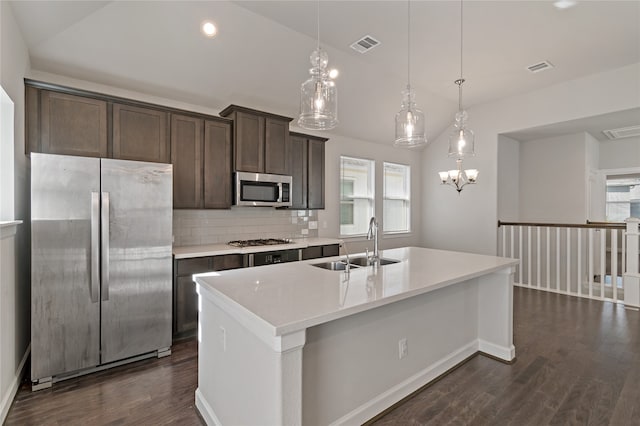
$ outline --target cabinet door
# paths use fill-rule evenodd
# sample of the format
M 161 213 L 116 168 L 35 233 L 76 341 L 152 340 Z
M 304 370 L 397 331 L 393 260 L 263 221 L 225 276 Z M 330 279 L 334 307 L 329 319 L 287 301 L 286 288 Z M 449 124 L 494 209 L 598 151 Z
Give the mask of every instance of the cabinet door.
M 288 122 L 267 117 L 265 120 L 265 173 L 280 174 L 286 175 L 289 174 L 289 146 L 290 142 L 289 129 L 289 124 Z
M 167 136 L 168 113 L 158 110 L 118 104 L 113 104 L 113 158 L 119 159 L 166 163 L 170 163 L 169 152 L 169 140 Z
M 292 176 L 292 186 L 291 191 L 292 209 L 307 209 L 307 158 L 308 146 L 306 138 L 291 135 L 290 139 L 289 170 Z
M 185 334 L 190 331 L 196 332 L 198 323 L 198 295 L 196 291 L 196 285 L 193 281 L 191 276 L 186 276 L 176 278 L 174 294 L 175 294 L 175 305 L 174 334 Z
M 202 145 L 203 139 L 203 120 L 187 116 L 171 115 L 171 162 L 173 166 L 173 208 L 202 208 L 203 192 L 203 161 L 202 157 L 203 149 Z
M 107 157 L 107 105 L 105 101 L 43 90 L 41 94 L 41 151 L 46 153 L 95 157 Z
M 221 209 L 230 208 L 232 203 L 232 173 L 231 169 L 232 155 L 231 124 L 208 120 L 204 122 L 204 208 L 219 208 Z
M 264 132 L 265 121 L 264 117 L 237 111 L 234 125 L 235 139 L 235 171 L 241 171 L 259 173 L 264 172 Z
M 321 141 L 310 139 L 308 143 L 308 209 L 324 209 L 324 196 L 325 154 L 325 146 L 323 141 Z

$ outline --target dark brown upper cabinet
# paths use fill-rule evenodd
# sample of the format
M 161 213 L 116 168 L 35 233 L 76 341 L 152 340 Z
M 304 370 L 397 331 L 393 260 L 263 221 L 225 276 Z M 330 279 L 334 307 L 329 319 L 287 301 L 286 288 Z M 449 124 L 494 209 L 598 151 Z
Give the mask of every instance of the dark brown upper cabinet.
M 233 130 L 234 164 L 234 171 L 241 171 L 258 173 L 289 174 L 289 148 L 290 140 L 288 131 L 290 118 L 235 105 L 231 105 L 222 111 L 219 115 L 232 119 L 234 123 Z
M 289 169 L 293 178 L 292 185 L 292 209 L 324 209 L 325 191 L 325 143 L 328 139 L 305 134 L 290 132 L 290 138 L 291 142 L 289 160 Z
M 123 104 L 114 103 L 112 107 L 113 127 L 112 126 L 113 140 L 112 157 L 118 159 L 165 163 L 170 163 L 170 148 L 168 134 L 168 112 L 160 110 Z
M 29 87 L 26 94 L 27 101 L 26 108 L 28 117 L 27 126 L 29 151 L 57 154 L 96 157 L 106 157 L 108 151 L 107 102 L 105 101 L 46 90 L 36 91 Z
M 209 120 L 204 120 L 204 195 L 203 202 L 204 208 L 212 208 L 221 209 L 230 208 L 232 203 L 232 143 L 231 134 L 232 126 L 230 122 L 226 121 L 225 122 Z
M 203 120 L 199 118 L 172 114 L 171 119 L 171 162 L 173 166 L 173 208 L 201 209 L 203 205 Z
M 181 115 L 171 114 L 171 161 L 173 165 L 174 195 L 174 208 L 181 209 L 222 208 L 230 208 L 232 201 L 232 183 L 231 160 L 232 145 L 231 138 L 231 122 L 227 120 L 217 120 Z

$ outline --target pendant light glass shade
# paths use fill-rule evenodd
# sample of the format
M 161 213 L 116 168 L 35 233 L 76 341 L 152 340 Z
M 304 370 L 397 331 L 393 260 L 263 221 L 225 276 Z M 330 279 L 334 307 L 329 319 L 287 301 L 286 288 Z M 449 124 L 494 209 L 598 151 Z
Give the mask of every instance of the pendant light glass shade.
M 338 124 L 337 115 L 337 89 L 334 81 L 329 78 L 329 73 L 327 69 L 328 63 L 328 53 L 318 47 L 310 56 L 310 61 L 313 67 L 309 70 L 311 77 L 301 85 L 300 98 L 300 113 L 298 121 L 298 125 L 303 128 L 311 130 L 328 130 L 333 128 Z
M 474 135 L 473 131 L 467 128 L 466 124 L 467 116 L 467 112 L 463 110 L 456 112 L 454 128 L 449 137 L 449 150 L 448 155 L 451 157 L 461 158 L 471 156 L 475 156 L 474 143 Z
M 411 5 L 410 0 L 408 0 L 407 5 L 407 87 L 402 93 L 403 100 L 402 101 L 401 110 L 395 115 L 395 134 L 394 147 L 407 148 L 421 148 L 427 144 L 425 125 L 425 116 L 423 112 L 417 108 L 415 101 L 415 93 L 412 91 L 410 83 L 410 59 L 411 51 L 410 44 L 411 26 L 410 28 Z
M 395 136 L 394 147 L 408 148 L 421 147 L 426 144 L 425 129 L 425 117 L 423 112 L 415 106 L 415 95 L 408 84 L 407 89 L 402 92 L 403 98 L 401 109 L 395 116 Z
M 460 0 L 460 78 L 453 82 L 459 87 L 458 110 L 455 116 L 455 121 L 453 130 L 449 138 L 449 151 L 448 156 L 460 159 L 467 156 L 475 156 L 474 141 L 474 132 L 467 128 L 468 113 L 462 108 L 462 86 L 465 81 L 463 77 L 463 0 Z

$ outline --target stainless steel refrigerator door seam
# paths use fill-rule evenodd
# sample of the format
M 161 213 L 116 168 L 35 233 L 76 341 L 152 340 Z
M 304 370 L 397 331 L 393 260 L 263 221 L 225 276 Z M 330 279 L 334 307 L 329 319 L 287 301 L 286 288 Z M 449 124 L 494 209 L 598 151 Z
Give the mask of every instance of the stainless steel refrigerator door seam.
M 91 192 L 91 254 L 90 252 L 91 262 L 90 293 L 91 302 L 95 303 L 99 303 L 100 261 L 100 194 L 97 192 Z
M 101 238 L 101 253 L 102 261 L 101 278 L 102 289 L 101 293 L 102 297 L 102 301 L 109 301 L 109 252 L 110 244 L 109 246 L 110 236 L 110 201 L 108 192 L 102 192 L 101 199 L 102 197 L 101 224 L 101 229 L 102 233 Z

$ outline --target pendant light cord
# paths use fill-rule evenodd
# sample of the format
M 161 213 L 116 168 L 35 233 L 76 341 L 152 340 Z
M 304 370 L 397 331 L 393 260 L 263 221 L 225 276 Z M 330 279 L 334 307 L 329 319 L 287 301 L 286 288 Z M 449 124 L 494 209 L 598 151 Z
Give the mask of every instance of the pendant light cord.
M 320 0 L 318 0 L 317 3 L 317 50 L 320 51 Z
M 407 85 L 410 90 L 410 69 L 411 71 L 410 62 L 411 51 L 410 44 L 411 23 L 410 16 L 411 2 L 408 0 L 407 15 L 408 28 L 407 33 L 407 47 L 408 45 L 407 52 L 408 50 L 407 57 L 407 73 L 408 77 L 407 78 L 408 82 Z

